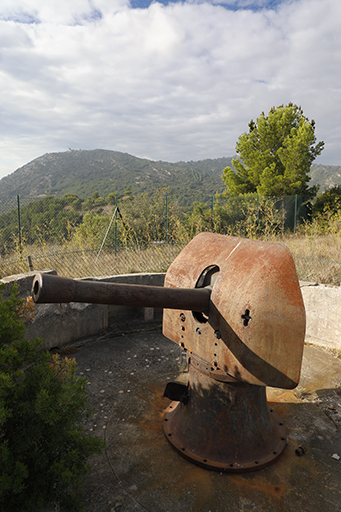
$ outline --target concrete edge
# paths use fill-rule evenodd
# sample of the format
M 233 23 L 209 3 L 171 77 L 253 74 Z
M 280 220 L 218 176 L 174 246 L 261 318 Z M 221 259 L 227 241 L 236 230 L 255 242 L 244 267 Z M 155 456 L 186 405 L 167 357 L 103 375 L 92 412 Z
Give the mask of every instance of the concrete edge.
M 156 318 L 162 319 L 162 310 L 155 311 L 151 308 L 136 308 L 121 306 L 110 306 L 89 304 L 71 303 L 69 304 L 46 304 L 36 305 L 36 317 L 32 324 L 27 325 L 27 336 L 30 340 L 40 336 L 44 341 L 44 348 L 50 349 L 56 346 L 60 347 L 83 338 L 95 335 L 105 330 L 110 322 L 123 322 L 132 319 L 138 319 L 142 321 L 151 321 Z M 333 286 L 303 281 L 300 284 L 306 311 L 307 324 L 306 329 L 306 341 L 315 345 L 335 351 L 341 351 L 341 326 L 339 315 L 341 308 L 341 287 Z M 120 275 L 96 277 L 88 277 L 80 279 L 93 281 L 160 286 L 164 284 L 165 273 L 138 273 Z M 18 284 L 19 297 L 25 297 L 30 296 L 33 279 L 37 272 L 32 272 L 5 277 L 0 281 L 6 284 L 4 299 L 8 295 L 10 286 L 14 283 Z M 48 269 L 41 272 L 57 275 L 56 271 Z

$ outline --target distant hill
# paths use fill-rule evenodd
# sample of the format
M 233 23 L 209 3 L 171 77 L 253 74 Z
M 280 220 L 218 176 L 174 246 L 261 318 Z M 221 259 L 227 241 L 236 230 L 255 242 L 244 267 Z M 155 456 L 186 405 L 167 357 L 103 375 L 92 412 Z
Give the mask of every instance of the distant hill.
M 170 163 L 161 161 L 153 161 L 135 157 L 129 154 L 113 151 L 96 149 L 98 150 L 71 150 L 60 153 L 49 153 L 37 158 L 0 180 L 0 200 L 18 195 L 22 198 L 30 197 L 34 199 L 48 195 L 60 197 L 67 193 L 73 193 L 84 199 L 91 196 L 97 190 L 101 196 L 106 197 L 110 192 L 122 194 L 129 187 L 132 193 L 151 192 L 161 187 L 170 186 L 170 196 L 175 196 L 183 199 L 183 204 L 189 204 L 195 201 L 207 201 L 214 193 L 224 191 L 224 184 L 221 177 L 224 168 L 231 164 L 231 158 L 208 159 L 203 161 Z
M 82 199 L 89 197 L 97 190 L 102 197 L 117 191 L 120 195 L 129 187 L 132 193 L 152 192 L 161 187 L 169 186 L 169 196 L 176 198 L 185 206 L 192 204 L 194 201 L 207 202 L 212 195 L 225 189 L 221 176 L 225 167 L 232 165 L 232 158 L 228 157 L 195 161 L 171 163 L 140 158 L 121 152 L 97 149 L 98 150 L 73 150 L 57 153 L 49 153 L 37 158 L 0 180 L 0 207 L 10 200 L 14 201 L 18 193 L 25 204 L 29 201 L 51 195 L 59 198 L 68 193 L 76 194 Z M 319 184 L 321 192 L 336 184 L 341 184 L 341 166 L 312 165 L 310 185 Z
M 322 165 L 318 165 L 314 164 L 311 169 L 311 174 L 310 172 L 311 180 L 308 185 L 320 185 L 320 193 L 336 185 L 341 185 L 341 166 Z

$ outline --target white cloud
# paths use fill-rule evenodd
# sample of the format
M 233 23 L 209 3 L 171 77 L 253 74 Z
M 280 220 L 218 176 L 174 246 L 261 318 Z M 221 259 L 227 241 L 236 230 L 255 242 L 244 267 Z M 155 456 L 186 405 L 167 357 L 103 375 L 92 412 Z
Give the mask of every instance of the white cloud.
M 174 3 L 167 6 L 154 2 L 148 9 L 132 9 L 126 0 L 64 0 L 60 1 L 28 0 L 2 0 L 0 8 L 0 155 L 0 177 L 47 151 L 65 151 L 68 147 L 85 149 L 104 148 L 127 152 L 137 156 L 174 161 L 233 155 L 238 136 L 247 129 L 247 122 L 273 106 L 292 101 L 302 106 L 305 115 L 316 120 L 318 138 L 326 141 L 326 148 L 319 160 L 333 164 L 341 164 L 339 117 L 340 111 L 341 2 L 337 0 L 302 0 L 271 2 L 275 9 L 267 8 L 263 0 L 230 2 L 234 10 L 207 3 Z
M 31 0 L 2 0 L 0 10 L 1 18 L 9 20 L 13 20 L 17 22 L 30 23 L 35 22 L 39 23 L 58 24 L 68 24 L 73 25 L 77 23 L 81 23 L 86 20 L 97 19 L 101 11 L 97 8 L 91 0 Z M 113 0 L 102 3 L 107 13 L 124 5 L 123 0 Z M 95 3 L 101 4 L 101 0 Z

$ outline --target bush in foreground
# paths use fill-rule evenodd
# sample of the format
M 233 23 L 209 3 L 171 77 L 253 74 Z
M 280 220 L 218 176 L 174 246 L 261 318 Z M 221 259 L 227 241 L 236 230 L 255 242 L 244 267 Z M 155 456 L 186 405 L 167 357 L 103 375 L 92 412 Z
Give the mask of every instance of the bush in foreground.
M 31 305 L 16 298 L 16 291 L 14 287 L 9 298 L 3 301 L 3 286 L 0 285 L 0 479 L 0 510 L 8 512 L 37 512 L 46 506 L 59 503 L 63 511 L 77 511 L 82 510 L 76 491 L 81 485 L 88 470 L 87 460 L 89 456 L 101 450 L 104 445 L 103 441 L 85 434 L 82 424 L 90 413 L 87 403 L 86 388 L 86 379 L 76 376 L 76 362 L 71 359 L 61 359 L 59 355 L 52 356 L 39 350 L 40 340 L 32 342 L 25 339 L 25 328 L 23 319 L 31 314 Z

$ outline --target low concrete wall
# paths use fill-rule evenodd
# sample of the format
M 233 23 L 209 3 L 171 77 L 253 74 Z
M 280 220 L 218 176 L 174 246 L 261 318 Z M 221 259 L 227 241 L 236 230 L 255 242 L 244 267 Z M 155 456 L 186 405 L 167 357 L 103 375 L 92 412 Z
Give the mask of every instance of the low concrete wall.
M 306 341 L 314 344 L 339 351 L 341 351 L 341 319 L 340 315 L 341 307 L 341 287 L 331 286 L 321 284 L 307 283 L 301 282 L 301 289 L 306 311 L 307 324 L 306 329 Z
M 78 303 L 71 303 L 69 304 L 35 304 L 35 310 L 36 312 L 34 321 L 26 326 L 26 334 L 28 339 L 43 338 L 43 349 L 49 349 L 62 346 L 82 338 L 96 334 L 105 329 L 108 325 L 108 307 L 106 306 Z M 1 281 L 7 285 L 4 295 L 4 299 L 8 296 L 9 290 L 12 284 L 18 284 L 18 297 L 26 297 L 31 295 L 31 291 L 33 280 L 37 272 L 33 271 L 28 273 L 5 277 Z M 47 273 L 57 275 L 57 271 L 47 270 L 43 270 L 42 273 Z
M 81 280 L 88 280 L 113 283 L 135 284 L 142 285 L 158 286 L 162 287 L 164 283 L 165 273 L 139 273 L 137 274 L 125 274 L 112 276 L 108 276 L 96 278 L 86 278 Z M 162 310 L 155 310 L 152 308 L 142 308 L 122 306 L 118 306 L 108 305 L 108 321 L 113 320 L 125 320 L 128 318 L 140 318 L 146 320 L 146 321 L 154 319 L 156 317 L 162 319 Z
M 121 322 L 134 318 L 143 321 L 150 321 L 157 317 L 162 318 L 162 310 L 155 310 L 151 308 L 137 308 L 121 306 L 112 306 L 82 303 L 72 303 L 68 304 L 35 304 L 36 315 L 33 322 L 27 325 L 26 332 L 28 339 L 42 338 L 44 350 L 64 346 L 80 339 L 95 335 L 105 330 L 110 322 Z M 157 286 L 163 286 L 165 274 L 129 274 L 117 276 L 98 278 L 86 278 L 81 280 L 86 280 L 106 282 L 116 282 L 130 284 L 147 284 Z M 33 280 L 37 272 L 33 271 L 26 274 L 8 276 L 1 280 L 7 285 L 4 295 L 5 300 L 8 296 L 11 285 L 15 283 L 18 287 L 18 297 L 30 297 Z M 44 270 L 40 272 L 57 275 L 56 271 L 50 270 Z
M 27 336 L 31 339 L 38 337 L 43 338 L 45 349 L 63 346 L 77 340 L 97 334 L 105 330 L 110 322 L 121 322 L 134 318 L 143 321 L 150 321 L 157 317 L 161 320 L 163 311 L 150 308 L 136 308 L 121 306 L 111 306 L 75 303 L 68 304 L 36 304 L 36 317 L 33 323 L 27 326 Z M 301 289 L 306 310 L 307 320 L 306 341 L 321 346 L 336 350 L 341 350 L 341 321 L 339 315 L 341 308 L 341 287 L 336 287 L 318 284 L 301 282 Z M 116 276 L 96 278 L 87 278 L 82 280 L 163 286 L 165 274 L 161 273 L 128 274 Z M 19 288 L 19 296 L 25 297 L 31 295 L 32 282 L 36 272 L 6 277 L 2 281 L 9 286 L 15 282 Z M 46 270 L 42 272 L 57 274 L 51 270 Z

